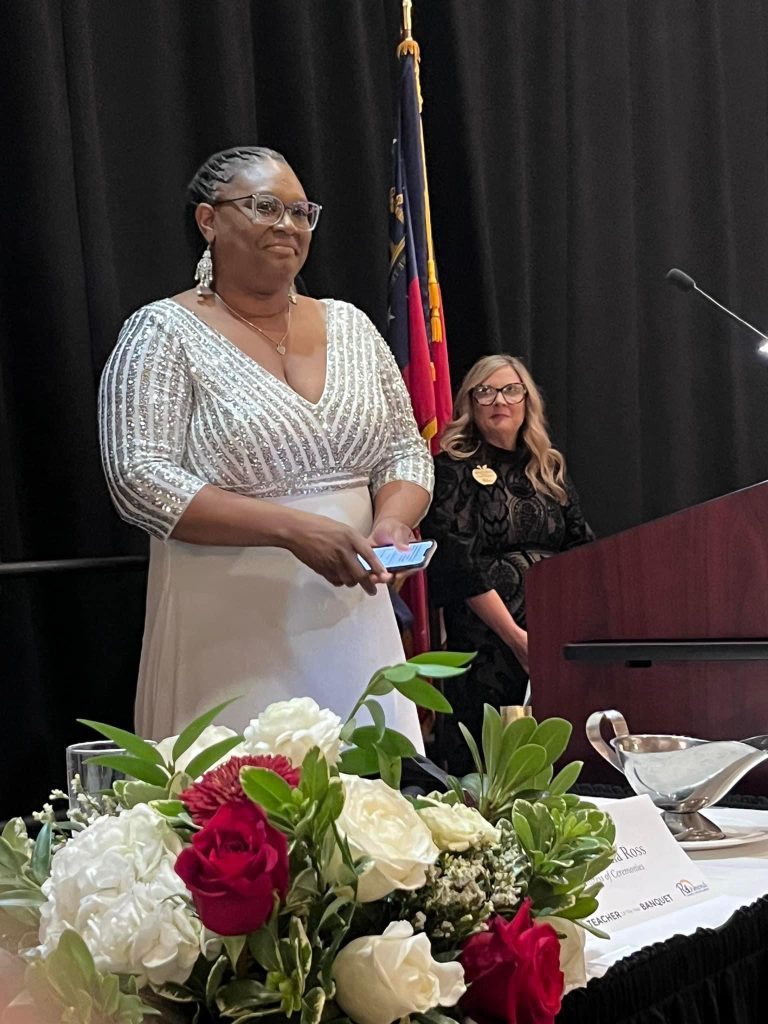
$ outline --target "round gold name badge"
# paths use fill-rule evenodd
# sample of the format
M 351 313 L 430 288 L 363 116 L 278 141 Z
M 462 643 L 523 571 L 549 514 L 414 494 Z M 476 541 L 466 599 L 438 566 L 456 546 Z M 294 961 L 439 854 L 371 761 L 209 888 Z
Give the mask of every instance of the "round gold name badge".
M 493 469 L 486 465 L 479 465 L 472 470 L 472 475 L 475 480 L 482 485 L 489 486 L 495 483 L 497 479 L 497 474 Z

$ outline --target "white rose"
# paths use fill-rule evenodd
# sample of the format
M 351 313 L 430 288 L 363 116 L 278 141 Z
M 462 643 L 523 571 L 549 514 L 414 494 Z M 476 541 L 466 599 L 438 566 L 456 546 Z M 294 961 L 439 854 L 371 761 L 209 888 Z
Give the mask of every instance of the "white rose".
M 435 862 L 439 854 L 428 828 L 405 797 L 382 781 L 343 775 L 344 805 L 337 822 L 340 831 L 346 836 L 353 858 L 369 857 L 374 863 L 358 881 L 358 898 L 362 903 L 378 900 L 396 889 L 411 890 L 420 888 L 426 881 L 426 868 Z
M 341 754 L 341 719 L 328 709 L 321 709 L 313 699 L 305 697 L 271 704 L 245 728 L 243 749 L 246 754 L 264 754 L 283 755 L 297 768 L 311 748 L 318 747 L 329 764 L 337 764 Z
M 584 929 L 572 921 L 554 916 L 543 916 L 534 919 L 534 925 L 546 923 L 550 924 L 558 934 L 560 941 L 560 968 L 564 975 L 564 994 L 575 988 L 585 986 L 587 982 L 585 951 L 586 934 Z
M 334 962 L 332 971 L 336 986 L 336 1001 L 344 1012 L 357 1024 L 389 1024 L 411 1013 L 422 1013 L 439 1005 L 446 1007 L 455 1005 L 466 990 L 463 968 L 458 962 L 438 963 L 432 958 L 429 938 L 423 933 L 414 936 L 412 926 L 408 922 L 399 921 L 389 924 L 381 936 L 367 936 L 354 940 L 341 950 Z
M 223 740 L 237 735 L 236 731 L 224 726 L 212 726 L 205 728 L 198 738 L 178 759 L 175 766 L 177 771 L 185 771 L 187 767 L 196 756 L 215 744 Z M 173 748 L 178 736 L 172 736 L 164 739 L 156 744 L 156 749 L 166 762 L 170 764 Z M 238 748 L 229 752 L 211 766 L 208 771 L 227 760 L 237 752 Z
M 472 847 L 492 846 L 500 841 L 500 832 L 485 819 L 476 808 L 472 808 L 462 804 L 451 805 L 435 800 L 429 806 L 421 807 L 416 812 L 430 830 L 433 840 L 441 851 L 463 852 Z
M 142 803 L 120 815 L 99 817 L 89 828 L 77 833 L 53 856 L 50 875 L 41 888 L 48 901 L 41 907 L 40 954 L 45 957 L 55 949 L 64 930 L 73 929 L 84 939 L 100 971 L 137 975 L 156 984 L 186 981 L 201 950 L 201 925 L 188 906 L 189 893 L 173 867 L 183 842 L 169 827 L 164 818 Z

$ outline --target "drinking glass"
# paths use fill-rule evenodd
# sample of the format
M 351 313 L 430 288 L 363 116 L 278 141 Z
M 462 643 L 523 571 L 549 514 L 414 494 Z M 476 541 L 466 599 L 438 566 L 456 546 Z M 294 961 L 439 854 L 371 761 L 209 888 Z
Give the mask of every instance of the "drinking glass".
M 111 788 L 114 781 L 124 778 L 124 774 L 106 766 L 85 763 L 88 759 L 103 754 L 121 754 L 126 752 L 111 740 L 94 740 L 69 745 L 66 750 L 67 790 L 71 809 L 77 806 L 77 802 L 72 792 L 71 783 L 75 775 L 79 775 L 82 789 L 87 793 L 94 796 L 100 792 Z

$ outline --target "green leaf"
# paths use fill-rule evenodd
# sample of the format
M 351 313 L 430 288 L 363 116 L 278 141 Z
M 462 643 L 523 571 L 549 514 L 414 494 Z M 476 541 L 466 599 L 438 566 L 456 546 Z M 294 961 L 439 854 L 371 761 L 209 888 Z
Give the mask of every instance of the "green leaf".
M 440 690 L 421 679 L 415 678 L 409 681 L 396 684 L 397 690 L 404 696 L 408 698 L 418 706 L 445 713 L 452 713 L 452 706 Z
M 553 779 L 548 788 L 549 795 L 558 795 L 569 791 L 576 782 L 583 766 L 583 761 L 574 761 L 563 767 Z
M 376 774 L 378 770 L 378 758 L 375 751 L 371 748 L 363 748 L 355 747 L 343 752 L 339 765 L 340 771 L 346 774 L 365 776 Z
M 32 875 L 40 885 L 49 877 L 52 852 L 52 829 L 50 823 L 44 823 L 36 840 L 30 864 Z
M 0 839 L 0 870 L 11 875 L 12 877 L 16 875 L 22 867 L 28 862 L 30 855 L 27 851 L 20 850 L 13 847 L 5 839 Z
M 592 916 L 598 908 L 598 902 L 595 898 L 583 897 L 575 900 L 571 905 L 558 911 L 556 916 L 564 918 L 568 920 L 576 920 Z
M 104 723 L 86 719 L 77 719 L 78 722 L 85 725 L 116 743 L 128 752 L 143 760 L 148 761 L 159 766 L 164 764 L 163 759 L 155 745 L 125 730 L 108 725 Z
M 23 819 L 18 816 L 9 820 L 6 824 L 2 832 L 2 839 L 14 850 L 23 855 L 25 860 L 29 853 L 30 840 Z
M 468 665 L 476 656 L 476 652 L 471 652 L 467 653 L 447 651 L 432 651 L 416 655 L 408 659 L 407 663 L 415 665 L 428 664 L 439 664 L 457 667 Z
M 384 711 L 378 701 L 371 699 L 366 699 L 364 704 L 368 709 L 370 713 L 373 725 L 377 732 L 379 741 L 382 738 L 386 727 L 386 723 Z
M 484 795 L 485 781 L 486 777 L 478 773 L 472 773 L 463 777 L 460 784 L 462 788 L 461 803 L 467 803 L 466 796 L 467 793 L 471 796 L 475 804 L 479 805 Z
M 255 803 L 264 808 L 267 812 L 272 811 L 281 812 L 287 808 L 293 809 L 294 805 L 292 795 L 294 789 L 281 777 L 269 769 L 255 766 L 244 766 L 240 772 L 240 780 L 246 795 Z
M 515 752 L 504 767 L 503 776 L 503 788 L 505 792 L 511 791 L 516 787 L 520 787 L 524 781 L 540 772 L 547 760 L 546 751 L 537 745 L 527 744 Z
M 186 813 L 186 808 L 183 802 L 178 800 L 162 799 L 154 799 L 151 803 L 152 809 L 165 817 L 174 818 L 178 817 Z
M 206 1005 L 212 1009 L 215 1004 L 217 994 L 221 987 L 221 983 L 229 967 L 229 958 L 225 955 L 220 955 L 213 965 L 208 975 L 205 988 L 205 999 Z
M 281 971 L 283 967 L 279 952 L 279 948 L 271 925 L 266 925 L 257 931 L 249 935 L 247 940 L 250 953 L 261 967 L 268 972 Z
M 148 762 L 128 754 L 97 755 L 86 760 L 85 764 L 93 764 L 111 768 L 133 778 L 159 787 L 167 785 L 168 779 L 167 772 L 153 763 Z
M 393 789 L 399 789 L 401 779 L 402 765 L 400 756 L 391 756 L 387 754 L 379 747 L 377 751 L 379 766 L 379 773 L 383 781 Z
M 407 682 L 415 678 L 417 674 L 417 670 L 405 663 L 386 668 L 382 670 L 382 675 L 389 681 L 398 687 L 400 683 Z
M 206 727 L 212 724 L 218 715 L 227 707 L 240 698 L 236 697 L 221 703 L 196 719 L 181 732 L 174 745 L 171 756 L 174 764 L 179 758 L 200 736 Z
M 351 903 L 350 897 L 345 895 L 336 896 L 324 911 L 317 926 L 318 931 L 322 928 L 324 924 L 337 914 L 340 909 Z
M 392 683 L 382 675 L 376 675 L 369 684 L 366 690 L 367 695 L 372 696 L 383 696 L 391 692 L 394 688 Z
M 529 851 L 535 850 L 537 846 L 528 820 L 521 811 L 513 808 L 512 815 L 512 823 L 519 840 L 525 849 Z
M 116 780 L 113 785 L 114 792 L 118 800 L 125 808 L 129 809 L 140 803 L 149 803 L 153 801 L 166 799 L 168 795 L 168 784 L 161 786 L 153 786 L 144 782 L 124 780 Z
M 484 758 L 488 775 L 493 778 L 495 776 L 501 745 L 503 726 L 499 712 L 489 704 L 484 704 L 484 710 L 482 732 L 482 746 Z
M 457 667 L 426 663 L 418 665 L 418 674 L 420 677 L 440 679 L 453 678 L 466 674 L 467 669 Z
M 221 1013 L 239 1022 L 250 1018 L 243 1016 L 247 1011 L 279 1004 L 281 1000 L 281 993 L 268 989 L 262 983 L 255 980 L 242 978 L 232 981 L 219 990 L 216 996 L 216 1006 Z
M 351 741 L 351 737 L 357 725 L 356 720 L 353 716 L 343 726 L 340 733 L 340 738 L 343 742 L 347 743 Z
M 309 800 L 319 801 L 323 799 L 328 789 L 329 783 L 329 766 L 322 753 L 318 747 L 313 747 L 306 754 L 302 762 L 299 789 Z
M 379 740 L 375 726 L 362 726 L 355 730 L 353 741 L 357 746 L 372 749 L 379 749 L 385 754 L 392 757 L 410 757 L 415 756 L 417 752 L 412 742 L 402 734 L 392 729 L 385 729 L 384 734 Z
M 503 767 L 511 755 L 520 747 L 531 741 L 531 738 L 536 731 L 537 727 L 536 721 L 528 716 L 514 720 L 506 725 L 503 730 L 499 763 Z
M 396 730 L 387 728 L 382 738 L 376 746 L 389 756 L 395 758 L 412 757 L 416 756 L 418 752 L 410 739 Z
M 460 721 L 458 725 L 464 739 L 470 751 L 471 755 L 479 776 L 483 776 L 485 771 L 483 763 L 476 741 L 467 727 Z
M 201 776 L 242 741 L 242 737 L 239 735 L 218 741 L 202 751 L 191 760 L 184 770 L 193 779 L 197 779 Z
M 554 763 L 562 755 L 568 744 L 573 729 L 569 722 L 561 718 L 553 717 L 540 722 L 529 742 L 542 746 L 546 750 L 548 763 Z
M 326 995 L 322 987 L 316 986 L 305 993 L 302 1002 L 301 1009 L 300 1024 L 320 1024 L 326 1000 Z

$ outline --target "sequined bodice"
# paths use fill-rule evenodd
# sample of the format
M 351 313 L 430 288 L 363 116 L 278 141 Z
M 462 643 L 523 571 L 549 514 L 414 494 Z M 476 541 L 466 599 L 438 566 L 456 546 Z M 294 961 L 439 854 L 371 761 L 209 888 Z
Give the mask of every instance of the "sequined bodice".
M 318 402 L 311 403 L 174 300 L 164 299 L 141 308 L 127 322 L 103 373 L 100 399 L 101 443 L 108 484 L 120 515 L 156 536 L 166 538 L 189 501 L 205 483 L 263 499 L 370 483 L 373 492 L 391 480 L 408 480 L 432 490 L 432 464 L 415 424 L 404 384 L 390 351 L 364 313 L 347 303 L 326 299 L 328 352 L 325 387 Z

